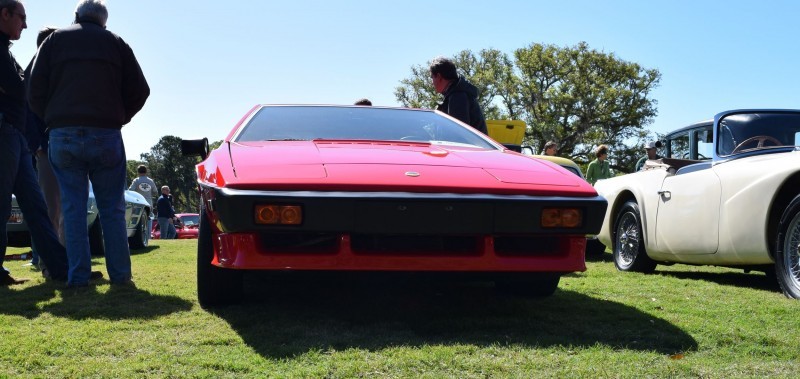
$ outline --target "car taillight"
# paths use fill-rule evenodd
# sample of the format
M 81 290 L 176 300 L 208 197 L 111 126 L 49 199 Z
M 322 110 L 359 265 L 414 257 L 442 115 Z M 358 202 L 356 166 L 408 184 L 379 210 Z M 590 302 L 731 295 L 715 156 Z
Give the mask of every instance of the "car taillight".
M 265 204 L 261 205 L 256 205 L 255 210 L 255 224 L 276 225 L 300 225 L 302 222 L 302 207 L 295 205 L 284 205 Z
M 545 208 L 542 210 L 541 221 L 541 226 L 544 228 L 577 228 L 582 226 L 582 210 L 575 208 Z

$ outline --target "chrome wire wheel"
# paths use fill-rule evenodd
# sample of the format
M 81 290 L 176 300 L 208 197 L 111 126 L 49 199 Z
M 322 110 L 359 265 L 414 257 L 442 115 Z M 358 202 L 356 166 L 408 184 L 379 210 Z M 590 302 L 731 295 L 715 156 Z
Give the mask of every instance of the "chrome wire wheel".
M 786 231 L 786 237 L 784 240 L 783 252 L 784 266 L 787 272 L 788 280 L 794 288 L 800 288 L 800 213 L 796 213 L 789 225 Z
M 628 267 L 632 265 L 636 258 L 640 250 L 640 238 L 641 232 L 637 218 L 632 212 L 626 212 L 620 217 L 617 230 L 618 262 L 620 266 Z
M 618 214 L 616 219 L 614 255 L 614 262 L 616 267 L 621 271 L 628 271 L 644 273 L 652 273 L 658 264 L 648 256 L 645 248 L 640 209 L 638 205 L 635 201 L 627 201 Z

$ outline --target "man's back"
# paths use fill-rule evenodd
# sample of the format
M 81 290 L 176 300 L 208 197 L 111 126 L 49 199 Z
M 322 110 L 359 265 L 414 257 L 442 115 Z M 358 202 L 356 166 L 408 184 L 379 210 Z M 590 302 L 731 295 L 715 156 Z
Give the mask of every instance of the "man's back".
M 49 128 L 80 125 L 107 128 L 118 128 L 127 123 L 143 106 L 149 94 L 149 87 L 130 47 L 119 37 L 97 24 L 90 22 L 81 22 L 56 31 L 42 44 L 32 70 L 30 84 L 30 101 L 32 110 L 43 119 Z
M 154 182 L 152 179 L 145 175 L 141 175 L 134 180 L 129 188 L 129 190 L 135 191 L 141 194 L 148 202 L 152 208 L 153 203 L 153 199 L 157 197 L 158 191 Z

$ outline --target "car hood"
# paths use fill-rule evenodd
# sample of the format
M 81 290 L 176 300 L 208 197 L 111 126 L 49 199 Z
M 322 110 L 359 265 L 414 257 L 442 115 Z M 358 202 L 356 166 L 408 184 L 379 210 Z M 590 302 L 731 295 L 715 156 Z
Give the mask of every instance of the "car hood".
M 236 177 L 226 179 L 226 187 L 245 189 L 280 189 L 438 192 L 473 193 L 575 195 L 596 196 L 594 189 L 584 181 L 560 167 L 509 151 L 505 151 L 414 143 L 378 141 L 286 141 L 282 142 L 230 143 L 229 156 Z

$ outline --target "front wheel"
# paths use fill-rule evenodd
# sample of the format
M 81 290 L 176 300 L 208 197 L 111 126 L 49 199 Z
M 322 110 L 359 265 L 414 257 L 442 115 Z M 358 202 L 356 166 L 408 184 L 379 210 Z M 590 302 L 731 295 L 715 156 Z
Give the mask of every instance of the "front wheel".
M 775 261 L 775 276 L 785 296 L 795 299 L 800 299 L 800 195 L 797 195 L 786 209 L 780 219 Z
M 657 263 L 648 257 L 644 246 L 643 233 L 639 205 L 634 201 L 626 202 L 617 216 L 615 224 L 615 241 L 613 250 L 614 262 L 618 270 L 635 272 L 650 273 L 654 271 Z
M 197 285 L 198 301 L 202 307 L 209 307 L 218 305 L 233 304 L 241 301 L 243 290 L 243 273 L 238 270 L 221 268 L 212 264 L 214 253 L 213 238 L 210 223 L 204 209 L 201 209 L 197 249 Z
M 136 230 L 133 236 L 129 237 L 129 245 L 131 249 L 141 249 L 147 247 L 149 241 L 148 234 L 146 231 L 146 223 L 147 213 L 142 213 L 136 226 Z
M 99 217 L 96 217 L 88 232 L 90 251 L 91 256 L 104 256 L 105 247 L 103 233 Z
M 531 274 L 527 278 L 517 275 L 509 274 L 508 277 L 495 280 L 495 284 L 497 289 L 503 292 L 515 295 L 527 297 L 547 297 L 552 295 L 557 289 L 560 279 L 560 275 L 555 274 L 551 275 Z

